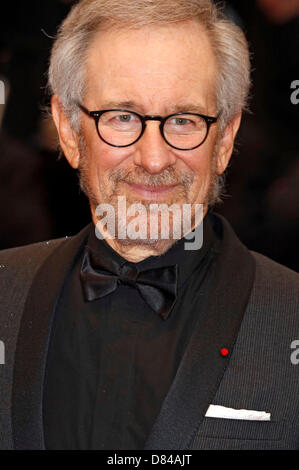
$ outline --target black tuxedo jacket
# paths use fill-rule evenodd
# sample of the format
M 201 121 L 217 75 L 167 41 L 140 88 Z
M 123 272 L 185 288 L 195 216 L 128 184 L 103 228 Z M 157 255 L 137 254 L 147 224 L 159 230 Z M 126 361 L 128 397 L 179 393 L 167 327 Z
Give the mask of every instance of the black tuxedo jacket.
M 215 292 L 206 301 L 207 316 L 199 323 L 191 338 L 171 387 L 164 401 L 159 415 L 148 438 L 145 448 L 150 450 L 167 449 L 299 449 L 299 366 L 291 360 L 293 340 L 299 339 L 299 275 L 261 255 L 250 251 L 239 241 L 228 222 L 223 217 L 216 215 L 217 225 L 223 236 L 222 249 L 214 275 Z M 0 339 L 5 347 L 5 363 L 0 365 L 0 449 L 44 449 L 42 408 L 45 367 L 55 307 L 64 279 L 86 239 L 88 228 L 84 228 L 77 236 L 1 251 L 0 256 L 0 277 L 1 293 L 0 316 Z M 271 421 L 265 421 L 205 416 L 210 405 L 219 405 L 227 408 L 263 411 L 271 414 Z M 221 355 L 220 350 L 225 347 L 230 353 L 226 356 Z

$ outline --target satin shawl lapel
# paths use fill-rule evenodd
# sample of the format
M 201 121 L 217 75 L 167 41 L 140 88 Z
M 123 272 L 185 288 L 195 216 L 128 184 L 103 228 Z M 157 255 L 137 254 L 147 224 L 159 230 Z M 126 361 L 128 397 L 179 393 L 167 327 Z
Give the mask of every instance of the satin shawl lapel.
M 75 236 L 62 242 L 49 256 L 42 265 L 35 276 L 26 301 L 20 327 L 15 357 L 12 399 L 12 418 L 13 436 L 15 449 L 44 449 L 44 443 L 42 413 L 43 390 L 45 369 L 51 329 L 56 303 L 65 278 L 80 249 L 86 238 L 90 225 Z
M 254 280 L 255 266 L 254 258 L 246 247 L 239 241 L 228 222 L 222 217 L 214 214 L 216 223 L 221 231 L 221 224 L 223 228 L 223 239 L 221 251 L 212 273 L 213 279 L 213 290 L 205 305 L 204 312 L 186 350 L 172 385 L 163 403 L 162 407 L 144 449 L 157 450 L 181 450 L 190 448 L 194 437 L 207 409 L 212 402 L 228 364 L 232 350 L 238 333 Z M 220 354 L 220 349 L 226 347 L 230 354 L 224 357 Z

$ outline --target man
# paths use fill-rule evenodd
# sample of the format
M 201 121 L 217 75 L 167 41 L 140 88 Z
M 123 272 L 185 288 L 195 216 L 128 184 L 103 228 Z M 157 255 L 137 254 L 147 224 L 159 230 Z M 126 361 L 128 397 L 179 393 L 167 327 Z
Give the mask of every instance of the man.
M 299 282 L 297 274 L 244 247 L 226 220 L 210 211 L 221 192 L 222 176 L 229 162 L 249 87 L 249 65 L 247 44 L 240 29 L 225 20 L 209 0 L 125 0 L 83 0 L 76 5 L 61 27 L 52 52 L 49 77 L 52 94 L 52 112 L 64 154 L 72 167 L 79 170 L 81 184 L 90 200 L 92 223 L 76 236 L 4 251 L 1 255 L 2 291 L 1 338 L 5 347 L 5 362 L 1 379 L 1 448 L 22 449 L 294 449 L 299 447 L 298 406 L 299 377 L 291 347 L 298 336 L 298 302 Z M 196 244 L 202 227 L 204 244 Z M 194 246 L 188 246 L 193 235 Z

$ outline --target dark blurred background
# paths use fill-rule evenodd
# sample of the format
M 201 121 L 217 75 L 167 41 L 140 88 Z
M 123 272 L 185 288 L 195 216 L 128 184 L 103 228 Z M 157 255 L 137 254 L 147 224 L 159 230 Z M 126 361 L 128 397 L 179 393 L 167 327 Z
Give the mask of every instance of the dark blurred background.
M 299 251 L 296 244 L 299 239 L 299 94 L 290 85 L 299 87 L 299 0 L 227 0 L 224 4 L 228 15 L 243 28 L 249 42 L 252 55 L 253 81 L 250 104 L 251 112 L 244 115 L 237 143 L 237 148 L 227 173 L 227 194 L 216 210 L 229 220 L 240 238 L 249 248 L 258 251 L 299 272 Z M 0 249 L 27 244 L 32 242 L 74 234 L 90 221 L 89 205 L 86 198 L 80 191 L 76 172 L 70 168 L 64 159 L 58 160 L 56 134 L 52 123 L 43 110 L 50 103 L 45 88 L 47 80 L 46 75 L 50 51 L 57 28 L 75 1 L 71 0 L 32 0 L 20 1 L 1 2 L 0 55 L 0 78 L 5 84 L 5 105 L 0 103 Z

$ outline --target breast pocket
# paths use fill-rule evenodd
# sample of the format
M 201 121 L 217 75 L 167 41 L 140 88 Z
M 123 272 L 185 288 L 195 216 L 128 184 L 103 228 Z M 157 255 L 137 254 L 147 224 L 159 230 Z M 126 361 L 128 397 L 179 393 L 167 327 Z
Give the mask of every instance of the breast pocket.
M 260 441 L 265 440 L 279 440 L 282 438 L 283 428 L 283 424 L 279 422 L 265 421 L 255 421 L 234 419 L 230 419 L 206 417 L 199 428 L 198 437 L 217 438 L 221 439 L 248 440 L 256 440 Z

